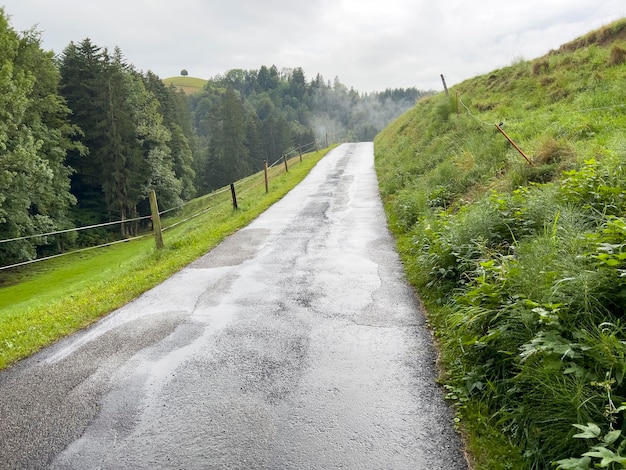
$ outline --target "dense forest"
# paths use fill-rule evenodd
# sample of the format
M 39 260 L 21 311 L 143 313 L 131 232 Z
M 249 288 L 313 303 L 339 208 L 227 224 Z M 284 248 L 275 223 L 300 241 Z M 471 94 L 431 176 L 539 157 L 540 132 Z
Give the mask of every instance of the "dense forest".
M 203 91 L 190 97 L 163 83 L 155 73 L 137 71 L 117 47 L 112 52 L 88 39 L 69 44 L 59 55 L 42 49 L 40 34 L 35 30 L 19 33 L 13 29 L 4 11 L 0 9 L 0 241 L 18 239 L 0 244 L 0 264 L 6 265 L 73 248 L 136 234 L 139 229 L 138 217 L 149 214 L 148 193 L 155 189 L 162 209 L 174 208 L 185 201 L 225 185 L 261 169 L 265 160 L 274 161 L 291 149 L 316 142 L 319 146 L 334 142 L 371 140 L 388 122 L 412 106 L 425 92 L 414 88 L 362 94 L 343 85 L 337 77 L 332 83 L 319 75 L 309 82 L 302 70 L 262 66 L 257 70 L 232 70 L 209 80 Z M 36 235 L 116 221 L 129 221 L 79 234 L 73 231 L 46 237 Z
M 198 139 L 198 152 L 195 162 L 197 189 L 204 192 L 224 185 L 261 168 L 264 160 L 275 160 L 289 149 L 317 142 L 321 145 L 341 141 L 370 141 L 395 117 L 415 105 L 416 100 L 426 93 L 413 88 L 388 90 L 380 93 L 362 94 L 343 85 L 336 77 L 332 84 L 319 74 L 308 83 L 302 68 L 279 70 L 275 65 L 262 66 L 257 70 L 234 69 L 221 76 L 210 79 L 204 90 L 190 97 L 189 101 L 194 130 Z

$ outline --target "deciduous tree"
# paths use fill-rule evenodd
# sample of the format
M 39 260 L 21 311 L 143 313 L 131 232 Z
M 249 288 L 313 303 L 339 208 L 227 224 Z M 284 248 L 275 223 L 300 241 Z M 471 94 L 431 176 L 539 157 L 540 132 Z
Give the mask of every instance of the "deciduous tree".
M 20 237 L 67 228 L 68 224 L 67 211 L 74 200 L 69 191 L 69 175 L 71 170 L 65 164 L 67 150 L 72 146 L 69 136 L 74 130 L 67 120 L 69 110 L 56 90 L 59 78 L 51 53 L 42 51 L 39 34 L 34 30 L 20 35 L 14 31 L 2 9 L 0 9 L 0 239 Z M 0 244 L 0 260 L 3 264 L 35 258 L 38 248 L 53 241 L 48 237 L 39 237 L 30 239 Z

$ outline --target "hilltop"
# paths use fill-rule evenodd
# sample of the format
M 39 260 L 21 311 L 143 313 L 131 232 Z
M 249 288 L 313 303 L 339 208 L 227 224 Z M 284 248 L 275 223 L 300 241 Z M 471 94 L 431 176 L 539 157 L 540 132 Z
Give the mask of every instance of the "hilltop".
M 424 302 L 440 345 L 445 385 L 453 402 L 477 469 L 548 468 L 556 461 L 561 468 L 584 469 L 602 463 L 602 467 L 625 468 L 624 409 L 619 406 L 626 401 L 626 331 L 622 318 L 626 309 L 626 70 L 626 18 L 592 32 L 534 60 L 519 60 L 507 67 L 462 82 L 444 93 L 424 98 L 377 136 L 375 141 L 376 167 L 391 230 L 395 233 L 408 276 Z M 506 139 L 501 130 L 520 148 L 524 156 Z
M 209 80 L 194 77 L 184 76 L 177 76 L 163 79 L 163 83 L 167 85 L 173 85 L 181 91 L 188 95 L 196 93 L 202 91 L 202 90 Z

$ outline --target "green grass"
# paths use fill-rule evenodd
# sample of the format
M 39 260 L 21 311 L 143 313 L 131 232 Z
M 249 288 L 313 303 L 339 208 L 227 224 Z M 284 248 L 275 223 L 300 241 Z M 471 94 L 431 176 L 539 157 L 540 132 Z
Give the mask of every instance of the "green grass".
M 596 423 L 605 432 L 626 428 L 626 415 L 617 407 L 626 400 L 626 334 L 622 325 L 626 304 L 626 110 L 622 94 L 626 69 L 626 20 L 620 20 L 533 61 L 523 61 L 455 85 L 449 97 L 442 94 L 425 98 L 375 138 L 376 168 L 390 228 L 395 234 L 408 277 L 421 296 L 441 346 L 444 383 L 456 405 L 460 425 L 477 469 L 549 468 L 553 462 L 570 457 L 579 457 L 595 443 L 574 437 L 574 424 Z M 533 161 L 530 166 L 494 127 L 498 122 Z
M 177 76 L 163 79 L 163 82 L 167 85 L 173 85 L 186 94 L 193 94 L 202 91 L 208 80 L 193 77 L 185 76 Z
M 310 170 L 328 150 L 304 155 L 302 164 L 297 157 L 291 160 L 289 172 L 285 173 L 282 164 L 270 170 L 270 192 L 266 194 L 261 174 L 237 185 L 239 211 L 232 210 L 229 192 L 216 196 L 205 196 L 189 204 L 182 213 L 163 221 L 166 227 L 207 207 L 213 207 L 209 212 L 164 232 L 165 249 L 157 250 L 152 237 L 40 262 L 1 275 L 0 302 L 0 369 L 90 324 L 115 309 L 120 307 L 167 278 L 214 247 L 228 235 L 245 226 L 302 180 Z

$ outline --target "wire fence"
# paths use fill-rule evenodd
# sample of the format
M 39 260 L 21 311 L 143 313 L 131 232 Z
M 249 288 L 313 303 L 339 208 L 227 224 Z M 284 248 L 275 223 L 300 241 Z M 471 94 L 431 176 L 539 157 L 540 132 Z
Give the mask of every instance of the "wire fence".
M 158 212 L 159 216 L 168 215 L 185 209 L 190 206 L 201 206 L 190 214 L 163 227 L 161 231 L 166 231 L 182 225 L 196 218 L 228 205 L 231 201 L 228 196 L 219 201 L 215 200 L 220 196 L 230 192 L 230 185 L 228 185 L 195 199 L 186 202 L 175 207 L 170 208 Z M 42 238 L 69 233 L 75 233 L 88 230 L 144 221 L 153 219 L 151 214 L 139 217 L 97 224 L 16 237 L 0 240 L 0 245 L 12 242 L 31 240 L 37 238 Z M 2 266 L 0 266 L 0 271 L 6 270 L 65 256 L 89 251 L 149 237 L 153 235 L 152 231 L 147 233 L 131 237 L 51 255 Z M 274 178 L 287 169 L 287 158 L 305 154 L 317 149 L 317 143 L 313 142 L 300 147 L 289 149 L 284 155 L 268 166 L 268 177 Z M 239 194 L 245 194 L 265 183 L 264 170 L 248 176 L 232 184 L 240 188 Z M 285 167 L 281 166 L 284 161 Z M 253 182 L 254 178 L 259 181 Z
M 550 112 L 534 114 L 534 116 L 538 118 L 545 117 L 550 117 L 570 115 L 576 115 L 609 110 L 621 108 L 626 108 L 626 104 L 622 103 L 612 105 L 577 109 L 572 111 L 559 113 Z M 459 94 L 458 100 L 465 110 L 468 115 L 481 124 L 486 126 L 493 127 L 497 122 L 488 122 L 475 115 L 463 101 Z M 515 122 L 515 119 L 507 119 L 507 122 Z
M 460 95 L 459 96 L 459 102 L 466 110 L 468 115 L 481 124 L 486 126 L 493 127 L 494 123 L 489 123 L 479 118 L 473 114 L 469 108 L 463 101 Z
M 494 125 L 497 129 L 524 158 L 529 165 L 533 166 L 533 161 L 507 133 L 503 130 L 504 122 L 500 120 L 499 124 L 488 122 L 475 115 L 463 101 L 459 93 L 457 93 L 457 114 L 458 112 L 458 104 L 460 104 L 466 111 L 469 116 L 479 123 L 484 126 L 493 127 Z M 553 118 L 556 116 L 566 116 L 570 115 L 577 116 L 588 113 L 606 111 L 617 109 L 622 109 L 626 108 L 626 104 L 622 103 L 611 105 L 576 109 L 572 111 L 558 113 L 552 112 L 534 114 L 534 118 Z M 550 128 L 555 125 L 556 125 L 554 119 L 552 123 L 547 124 L 547 128 Z M 519 120 L 506 118 L 507 123 L 515 122 Z

